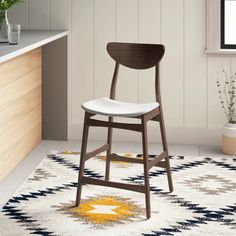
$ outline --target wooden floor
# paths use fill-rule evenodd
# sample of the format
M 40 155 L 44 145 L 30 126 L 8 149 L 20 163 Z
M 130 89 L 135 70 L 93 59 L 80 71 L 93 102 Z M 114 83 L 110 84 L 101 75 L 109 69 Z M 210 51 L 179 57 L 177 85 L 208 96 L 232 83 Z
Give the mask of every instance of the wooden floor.
M 23 182 L 32 171 L 45 156 L 46 154 L 51 152 L 54 150 L 67 150 L 80 151 L 80 141 L 69 141 L 65 142 L 61 141 L 42 141 L 28 156 L 25 160 L 20 163 L 13 171 L 4 181 L 0 183 L 0 209 Z M 215 158 L 224 156 L 218 146 L 208 146 L 186 145 L 169 145 L 169 149 L 170 155 L 198 156 L 210 156 Z M 142 148 L 140 143 L 125 142 L 121 143 L 115 142 L 112 149 L 113 152 L 120 152 L 141 153 Z M 156 154 L 160 153 L 162 149 L 160 144 L 155 144 L 151 143 L 149 146 L 149 154 Z M 89 142 L 88 150 L 91 150 L 105 143 L 101 142 Z

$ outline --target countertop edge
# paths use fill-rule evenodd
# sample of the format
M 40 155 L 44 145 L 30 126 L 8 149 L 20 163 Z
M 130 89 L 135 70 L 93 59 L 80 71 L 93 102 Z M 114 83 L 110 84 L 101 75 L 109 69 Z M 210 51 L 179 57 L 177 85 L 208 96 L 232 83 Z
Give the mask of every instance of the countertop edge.
M 69 32 L 68 31 L 64 31 L 59 33 L 58 33 L 45 39 L 39 41 L 28 46 L 26 46 L 20 49 L 14 51 L 8 54 L 1 57 L 0 58 L 0 64 L 10 60 L 14 58 L 24 54 L 42 46 L 52 42 L 58 39 L 62 38 L 66 36 L 68 36 Z

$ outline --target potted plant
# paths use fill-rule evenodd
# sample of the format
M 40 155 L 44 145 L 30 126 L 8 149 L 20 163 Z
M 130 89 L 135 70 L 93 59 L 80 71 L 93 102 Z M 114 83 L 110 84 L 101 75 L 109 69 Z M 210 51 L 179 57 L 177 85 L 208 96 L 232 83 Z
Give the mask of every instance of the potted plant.
M 223 69 L 222 70 L 223 74 L 223 78 L 220 82 L 219 75 L 217 79 L 217 84 L 220 102 L 226 116 L 228 122 L 224 125 L 223 131 L 222 146 L 222 150 L 225 154 L 236 155 L 236 74 L 235 72 L 232 76 L 228 76 L 227 72 Z
M 3 43 L 8 42 L 7 31 L 7 26 L 9 23 L 7 15 L 8 11 L 9 8 L 18 3 L 23 2 L 23 0 L 0 0 L 0 43 Z

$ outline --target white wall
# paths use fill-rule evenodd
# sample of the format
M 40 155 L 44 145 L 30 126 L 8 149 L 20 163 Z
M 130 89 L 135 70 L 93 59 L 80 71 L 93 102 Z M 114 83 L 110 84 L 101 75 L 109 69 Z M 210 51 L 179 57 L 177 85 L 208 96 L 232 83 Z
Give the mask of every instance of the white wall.
M 144 42 L 153 43 L 163 43 L 166 47 L 166 53 L 162 63 L 161 73 L 163 102 L 169 141 L 173 143 L 187 143 L 218 144 L 220 139 L 220 130 L 225 120 L 224 116 L 219 104 L 216 86 L 216 77 L 221 65 L 229 72 L 236 71 L 236 57 L 222 56 L 207 56 L 204 52 L 206 45 L 206 0 L 201 0 L 78 0 L 29 0 L 11 10 L 10 20 L 21 23 L 26 29 L 69 29 L 71 33 L 70 41 L 71 45 L 71 65 L 70 96 L 70 138 L 81 138 L 81 126 L 83 118 L 83 112 L 80 107 L 81 103 L 89 99 L 108 95 L 114 64 L 105 51 L 106 43 L 110 41 Z M 121 78 L 118 85 L 118 98 L 134 102 L 145 102 L 154 100 L 154 90 L 153 71 L 145 71 L 139 72 L 122 69 Z M 137 139 L 138 136 L 117 133 L 116 139 L 124 140 Z M 150 139 L 154 142 L 158 139 L 157 130 L 151 129 Z M 100 132 L 92 132 L 92 139 L 104 139 Z

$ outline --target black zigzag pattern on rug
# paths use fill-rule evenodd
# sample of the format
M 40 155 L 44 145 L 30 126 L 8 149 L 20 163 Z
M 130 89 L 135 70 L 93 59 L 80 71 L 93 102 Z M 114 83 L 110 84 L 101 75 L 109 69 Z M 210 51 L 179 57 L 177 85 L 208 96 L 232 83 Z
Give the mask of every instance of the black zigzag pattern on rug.
M 224 217 L 228 215 L 232 215 L 236 213 L 236 202 L 235 204 L 231 206 L 227 206 L 227 208 L 222 209 L 218 211 L 212 211 L 204 210 L 204 208 L 200 207 L 197 206 L 197 204 L 193 204 L 180 198 L 175 199 L 180 205 L 189 209 L 194 210 L 194 213 L 205 213 L 204 217 L 194 217 L 194 219 L 186 219 L 185 221 L 179 222 L 175 222 L 178 224 L 173 226 L 173 225 L 166 228 L 162 228 L 158 231 L 154 231 L 150 233 L 146 234 L 143 234 L 143 236 L 152 236 L 171 235 L 175 235 L 172 233 L 179 233 L 183 231 L 184 230 L 191 230 L 191 227 L 195 227 L 202 224 L 206 224 L 209 222 L 214 222 L 221 223 L 225 225 L 233 226 L 235 227 L 236 226 L 236 222 L 232 219 L 225 219 Z
M 177 225 L 160 229 L 160 231 L 156 231 L 149 234 L 142 234 L 145 236 L 173 235 L 177 232 L 181 232 L 184 230 L 191 230 L 191 227 L 195 227 L 201 224 L 206 224 L 210 221 L 216 221 L 219 223 L 223 223 L 227 225 L 234 224 L 232 219 L 224 219 L 224 216 L 231 215 L 236 212 L 236 203 L 232 206 L 228 206 L 218 211 L 214 211 L 204 210 L 207 208 L 198 206 L 198 204 L 194 204 L 189 201 L 185 201 L 183 198 L 179 198 L 175 195 L 166 195 L 162 189 L 155 189 L 153 186 L 150 191 L 157 193 L 161 193 L 163 197 L 168 196 L 172 203 L 180 205 L 193 212 L 202 215 L 193 219 L 186 219 L 185 221 L 177 222 L 176 221 Z M 67 190 L 77 186 L 77 183 L 70 183 L 59 187 L 51 188 L 47 189 L 43 191 L 42 190 L 17 197 L 13 197 L 3 208 L 3 212 L 12 219 L 17 220 L 17 222 L 21 224 L 26 227 L 26 230 L 31 231 L 31 234 L 34 234 L 48 236 L 46 235 L 54 236 L 53 232 L 48 231 L 48 230 L 39 224 L 33 218 L 17 208 L 17 206 L 11 206 L 11 204 L 18 204 L 22 201 L 28 201 L 33 198 L 44 197 L 51 194 L 56 194 L 56 192 Z
M 225 219 L 224 217 L 228 215 L 236 214 L 236 202 L 234 205 L 219 209 L 218 211 L 214 211 L 206 210 L 206 208 L 180 198 L 176 195 L 168 194 L 162 189 L 159 189 L 155 187 L 150 187 L 150 191 L 155 194 L 159 194 L 163 197 L 168 198 L 172 203 L 177 204 L 199 215 L 199 216 L 192 219 L 187 219 L 183 221 L 177 222 L 176 221 L 176 225 L 168 226 L 157 231 L 153 231 L 149 234 L 142 234 L 145 236 L 172 235 L 177 232 L 181 232 L 184 230 L 191 230 L 192 227 L 195 227 L 201 224 L 207 224 L 207 222 L 213 221 L 227 225 L 235 226 L 236 223 L 231 219 Z M 77 187 L 77 183 L 71 181 L 71 183 L 56 187 L 52 188 L 47 188 L 44 190 L 39 190 L 35 192 L 31 192 L 28 194 L 23 194 L 19 196 L 11 198 L 5 206 L 4 206 L 2 211 L 11 219 L 15 220 L 23 226 L 25 226 L 25 230 L 30 231 L 30 234 L 34 234 L 48 236 L 46 235 L 54 236 L 55 234 L 39 224 L 38 222 L 21 210 L 17 208 L 17 205 L 21 203 L 21 201 L 29 201 L 34 198 L 44 197 L 48 195 L 55 194 L 61 191 L 65 191 L 69 189 Z M 57 163 L 65 166 L 75 171 L 79 170 L 78 166 L 58 156 L 54 155 L 50 155 L 48 158 Z M 183 164 L 176 167 L 172 168 L 172 171 L 179 171 L 190 168 L 193 168 L 200 165 L 203 165 L 211 160 L 206 159 L 203 161 L 195 161 Z M 92 177 L 99 178 L 103 177 L 101 175 L 92 171 L 85 169 L 85 175 Z M 134 177 L 130 177 L 126 180 L 136 183 L 143 180 L 143 176 L 138 176 Z M 231 170 L 235 170 L 235 167 L 222 162 L 215 163 L 220 166 Z M 150 176 L 157 176 L 165 174 L 165 171 L 155 171 L 150 173 Z
M 194 227 L 201 224 L 207 224 L 207 222 L 212 222 L 212 221 L 225 224 L 225 225 L 229 225 L 236 226 L 236 222 L 232 219 L 225 219 L 224 216 L 236 214 L 236 202 L 234 205 L 223 208 L 216 211 L 207 210 L 206 207 L 202 207 L 197 204 L 192 203 L 191 201 L 187 201 L 183 198 L 180 198 L 176 195 L 169 194 L 162 189 L 151 186 L 149 190 L 155 194 L 160 194 L 165 197 L 168 196 L 167 199 L 171 199 L 171 203 L 179 204 L 182 208 L 183 207 L 194 212 L 202 215 L 202 217 L 196 217 L 193 219 L 189 219 L 181 222 L 177 222 L 177 225 L 166 228 L 162 228 L 160 231 L 156 231 L 149 234 L 142 234 L 145 236 L 175 235 L 173 233 L 181 232 L 181 230 L 190 230 L 189 226 L 190 227 Z M 232 165 L 219 161 L 215 161 L 210 158 L 206 158 L 202 161 L 195 161 L 183 164 L 172 168 L 172 172 L 178 172 L 187 169 L 192 168 L 209 163 L 213 164 L 222 168 L 226 168 L 226 169 L 235 171 L 236 167 Z M 134 177 L 130 177 L 123 180 L 129 181 L 135 183 L 141 183 L 145 180 L 143 175 L 139 175 Z M 158 170 L 150 173 L 149 177 L 157 177 L 161 175 L 165 175 L 166 171 L 162 170 Z M 180 160 L 184 158 L 178 158 Z
M 47 188 L 44 190 L 40 190 L 26 194 L 23 194 L 19 196 L 13 197 L 8 201 L 4 207 L 3 206 L 2 212 L 11 219 L 17 220 L 17 223 L 23 224 L 21 225 L 26 227 L 24 228 L 32 234 L 47 236 L 48 235 L 52 236 L 56 236 L 56 235 L 40 225 L 37 221 L 33 219 L 33 217 L 28 215 L 24 212 L 17 208 L 17 206 L 11 204 L 20 204 L 22 200 L 23 201 L 30 201 L 30 199 L 36 199 L 34 198 L 44 197 L 48 195 L 55 194 L 64 190 L 68 190 L 72 188 L 76 188 L 77 186 L 77 182 L 72 182 L 68 184 L 64 184 L 61 186 L 57 186 L 53 188 Z M 77 172 L 79 171 L 79 167 L 76 165 L 58 156 L 54 155 L 50 155 L 46 157 L 48 158 L 54 162 L 61 164 Z M 99 178 L 104 177 L 99 174 L 93 171 L 87 170 L 89 169 L 84 169 L 84 175 L 90 177 L 97 178 Z
M 17 204 L 20 204 L 22 200 L 23 201 L 31 201 L 29 200 L 33 198 L 33 199 L 47 196 L 47 195 L 56 194 L 56 192 L 62 192 L 60 191 L 71 189 L 71 187 L 77 187 L 77 183 L 71 183 L 69 184 L 65 184 L 62 186 L 51 188 L 47 188 L 44 190 L 40 190 L 35 192 L 31 192 L 28 194 L 23 194 L 19 196 L 11 198 L 8 202 L 3 208 L 2 212 L 11 219 L 16 220 L 18 224 L 19 222 L 24 228 L 25 226 L 25 230 L 30 231 L 30 234 L 42 235 L 46 236 L 50 235 L 51 236 L 57 236 L 51 232 L 44 227 L 40 225 L 37 221 L 33 219 L 33 217 L 28 215 L 24 212 L 21 210 L 17 208 Z
M 210 162 L 218 166 L 225 168 L 229 170 L 236 171 L 236 166 L 234 166 L 230 164 L 218 161 L 213 161 L 213 160 Z
M 79 166 L 59 156 L 53 155 L 49 155 L 45 158 L 47 158 L 58 164 L 62 165 L 77 172 L 78 174 L 79 170 Z M 95 172 L 85 168 L 84 171 L 84 175 L 88 176 L 89 177 L 100 178 L 105 177 Z
M 195 167 L 203 165 L 207 163 L 207 161 L 205 160 L 203 161 L 194 161 L 187 163 L 185 163 L 175 167 L 172 167 L 171 170 L 173 172 L 179 172 L 179 171 Z M 142 175 L 138 175 L 134 177 L 130 177 L 126 179 L 123 180 L 130 181 L 135 182 L 135 181 L 139 183 L 144 181 L 144 176 Z M 149 174 L 150 177 L 156 177 L 167 174 L 165 170 L 154 170 L 156 171 L 151 171 Z
M 172 167 L 171 170 L 173 172 L 179 172 L 179 171 L 195 167 L 203 165 L 207 163 L 215 164 L 217 166 L 228 169 L 229 170 L 235 171 L 236 170 L 236 166 L 226 163 L 218 161 L 215 161 L 210 158 L 207 157 L 203 159 L 205 160 L 199 161 L 194 161 L 176 166 L 177 167 Z M 167 174 L 165 170 L 154 170 L 156 171 L 151 171 L 149 174 L 150 177 L 156 177 Z M 134 177 L 130 177 L 123 180 L 135 182 L 134 181 L 140 182 L 139 183 L 144 181 L 144 176 L 142 175 L 138 175 Z M 177 158 L 178 160 L 182 160 L 185 158 L 182 156 L 178 156 Z M 149 155 L 150 158 L 155 157 L 155 155 Z M 142 154 L 138 154 L 137 157 L 143 156 L 142 155 Z M 175 156 L 170 156 L 170 159 L 173 159 L 174 157 Z

